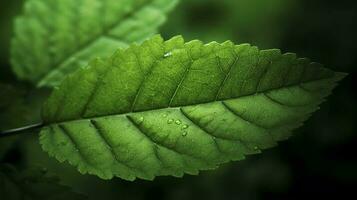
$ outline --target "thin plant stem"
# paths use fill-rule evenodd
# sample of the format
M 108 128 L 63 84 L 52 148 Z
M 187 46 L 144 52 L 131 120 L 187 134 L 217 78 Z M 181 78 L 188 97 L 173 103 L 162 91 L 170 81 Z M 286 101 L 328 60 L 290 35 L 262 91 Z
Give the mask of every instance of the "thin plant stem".
M 15 135 L 23 133 L 27 131 L 29 131 L 37 129 L 43 127 L 44 124 L 42 122 L 40 123 L 33 124 L 26 126 L 13 129 L 6 130 L 4 131 L 0 131 L 0 137 L 3 137 Z

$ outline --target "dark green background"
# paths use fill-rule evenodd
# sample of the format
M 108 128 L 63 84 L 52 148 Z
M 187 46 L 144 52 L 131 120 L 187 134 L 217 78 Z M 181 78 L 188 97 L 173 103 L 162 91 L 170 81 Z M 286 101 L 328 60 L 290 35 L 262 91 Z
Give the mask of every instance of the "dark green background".
M 188 40 L 200 39 L 206 42 L 231 40 L 237 43 L 251 43 L 262 48 L 279 48 L 286 52 L 295 52 L 301 57 L 308 57 L 337 71 L 342 71 L 350 74 L 339 86 L 334 93 L 302 128 L 298 129 L 290 140 L 281 143 L 279 147 L 266 151 L 262 154 L 248 157 L 245 161 L 226 164 L 214 171 L 203 172 L 198 176 L 186 176 L 181 179 L 169 177 L 159 177 L 153 182 L 139 180 L 134 182 L 128 182 L 118 179 L 104 181 L 92 176 L 81 175 L 73 168 L 66 164 L 60 164 L 40 150 L 36 132 L 23 135 L 19 138 L 0 138 L 0 162 L 9 162 L 21 169 L 33 166 L 42 166 L 47 168 L 49 173 L 58 175 L 64 184 L 69 185 L 75 190 L 88 195 L 93 199 L 147 199 L 151 198 L 175 200 L 189 199 L 303 199 L 315 196 L 319 198 L 334 197 L 341 199 L 349 194 L 355 194 L 353 184 L 357 184 L 357 169 L 356 150 L 357 146 L 356 127 L 357 99 L 354 84 L 356 78 L 357 58 L 357 1 L 343 0 L 335 1 L 317 0 L 182 0 L 178 7 L 170 14 L 168 22 L 160 30 L 165 39 L 180 34 Z M 21 105 L 10 109 L 11 113 L 4 116 L 4 111 L 0 109 L 0 129 L 18 126 L 37 121 L 41 102 L 49 92 L 33 90 L 27 83 L 20 83 L 21 90 L 13 101 Z M 23 0 L 1 1 L 0 10 L 0 82 L 5 83 L 16 82 L 11 72 L 9 62 L 9 41 L 11 37 L 13 17 L 21 10 Z M 1 153 L 7 144 L 13 144 L 10 151 Z

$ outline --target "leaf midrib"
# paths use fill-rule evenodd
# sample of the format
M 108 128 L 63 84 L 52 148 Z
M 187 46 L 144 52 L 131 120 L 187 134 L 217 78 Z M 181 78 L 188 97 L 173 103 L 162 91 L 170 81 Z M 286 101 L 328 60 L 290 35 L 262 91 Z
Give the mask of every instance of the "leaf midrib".
M 43 81 L 48 75 L 57 70 L 73 56 L 81 52 L 86 49 L 92 45 L 102 37 L 108 37 L 114 40 L 121 41 L 121 37 L 115 37 L 110 35 L 109 32 L 116 27 L 123 21 L 129 18 L 135 14 L 136 13 L 140 11 L 144 8 L 152 4 L 154 0 L 149 0 L 147 3 L 142 5 L 135 8 L 133 8 L 133 12 L 128 13 L 125 15 L 119 20 L 106 28 L 100 33 L 97 35 L 93 36 L 93 38 L 87 42 L 81 45 L 75 50 L 67 55 L 62 59 L 56 63 L 52 65 L 52 69 L 50 69 L 48 73 L 46 73 L 39 78 L 38 81 L 39 82 Z
M 242 98 L 254 95 L 263 94 L 273 91 L 283 89 L 294 87 L 299 87 L 303 89 L 308 92 L 314 92 L 311 90 L 312 91 L 307 91 L 307 89 L 306 88 L 302 88 L 301 85 L 304 84 L 322 81 L 330 79 L 332 79 L 337 76 L 336 75 L 336 74 L 333 75 L 325 78 L 315 79 L 317 80 L 304 81 L 300 83 L 296 84 L 292 84 L 283 86 L 284 87 L 273 88 L 258 92 L 248 94 L 235 97 L 228 98 L 210 101 L 211 102 L 205 102 L 187 105 L 183 105 L 172 107 L 159 108 L 144 110 L 127 112 L 123 113 L 110 114 L 106 115 L 101 115 L 89 117 L 86 117 L 78 119 L 66 120 L 54 122 L 48 123 L 50 124 L 45 124 L 45 126 L 51 126 L 57 124 L 69 123 L 73 122 L 89 120 L 94 119 L 96 119 L 108 117 L 112 117 L 121 116 L 121 115 L 126 116 L 132 114 L 146 112 L 152 111 L 156 111 L 170 109 L 179 109 L 183 107 L 193 106 L 200 105 L 209 104 L 217 102 L 227 101 L 239 98 Z

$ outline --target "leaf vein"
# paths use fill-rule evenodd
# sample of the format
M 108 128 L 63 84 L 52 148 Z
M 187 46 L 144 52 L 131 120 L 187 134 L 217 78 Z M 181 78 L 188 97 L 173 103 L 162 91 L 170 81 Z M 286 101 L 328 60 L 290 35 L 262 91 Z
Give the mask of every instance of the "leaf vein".
M 229 66 L 229 69 L 223 80 L 220 85 L 215 98 L 215 101 L 217 101 L 222 89 L 223 89 L 223 88 L 231 73 L 234 66 L 238 63 L 239 57 L 240 56 L 236 55 L 236 53 L 234 53 L 236 58 L 235 59 L 233 63 Z
M 155 141 L 143 130 L 142 129 L 132 118 L 131 116 L 127 115 L 126 116 L 128 120 L 138 131 L 140 133 L 143 135 L 151 142 L 155 145 L 157 145 L 163 148 L 167 149 L 176 153 L 181 156 L 181 154 L 184 155 L 197 159 L 202 160 L 202 158 L 197 157 L 193 155 L 182 152 L 177 151 L 175 148 L 171 148 L 159 143 Z
M 184 73 L 174 92 L 170 99 L 168 107 L 171 107 L 173 101 L 177 94 L 185 79 L 188 74 L 190 69 L 193 62 L 191 61 L 188 67 L 187 65 Z
M 242 144 L 248 148 L 248 146 L 245 141 L 244 141 L 240 139 L 229 138 L 227 137 L 217 136 L 209 131 L 203 126 L 198 122 L 195 122 L 190 116 L 190 115 L 181 108 L 180 107 L 180 112 L 190 121 L 195 125 L 202 130 L 208 135 L 212 137 L 218 150 L 221 152 L 222 152 L 220 148 L 215 139 L 218 139 L 230 141 L 238 141 L 242 143 Z
M 150 67 L 149 71 L 146 73 L 144 73 L 144 77 L 141 82 L 139 88 L 138 88 L 134 98 L 133 102 L 131 106 L 131 112 L 133 112 L 135 108 L 135 106 L 137 102 L 137 100 L 142 90 L 145 85 L 145 83 L 152 73 L 155 67 L 159 61 L 163 60 L 163 58 L 158 58 L 160 59 L 156 59 Z M 138 59 L 139 59 L 136 53 L 135 54 L 137 58 Z M 139 65 L 141 65 L 140 63 Z
M 61 130 L 64 135 L 66 135 L 71 143 L 74 147 L 78 153 L 78 154 L 82 159 L 82 160 L 90 166 L 94 167 L 92 163 L 88 160 L 81 150 L 71 134 L 71 133 L 65 125 L 61 124 L 58 125 L 59 130 Z
M 264 97 L 268 99 L 270 101 L 283 107 L 294 108 L 309 106 L 309 104 L 301 105 L 293 105 L 289 104 L 289 105 L 278 100 L 274 98 L 270 95 L 266 93 L 263 93 Z
M 265 130 L 269 130 L 269 128 L 268 128 L 256 123 L 256 122 L 249 120 L 245 118 L 240 114 L 238 113 L 230 107 L 223 101 L 221 102 L 224 107 L 233 114 L 244 121 L 257 127 Z
M 106 136 L 105 137 L 103 132 L 104 132 L 97 121 L 95 120 L 91 120 L 89 121 L 92 126 L 92 127 L 100 137 L 105 144 L 108 148 L 108 149 L 111 153 L 114 160 L 128 168 L 129 170 L 134 169 L 141 171 L 141 170 L 133 166 L 131 166 L 124 162 L 119 159 L 117 154 L 114 149 L 112 144 L 111 144 Z

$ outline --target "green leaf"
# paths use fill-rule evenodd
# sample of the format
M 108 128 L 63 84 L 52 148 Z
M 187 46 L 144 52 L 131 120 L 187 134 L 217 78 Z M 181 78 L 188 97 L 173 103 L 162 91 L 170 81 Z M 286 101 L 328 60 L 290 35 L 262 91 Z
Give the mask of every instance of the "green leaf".
M 73 200 L 79 200 L 88 199 L 84 196 L 73 192 L 68 187 L 60 185 L 58 178 L 46 176 L 46 172 L 42 170 L 33 168 L 19 172 L 13 166 L 5 164 L 0 164 L 0 193 L 2 199 L 11 200 L 35 199 L 44 200 L 64 200 L 68 199 Z
M 283 54 L 278 50 L 260 50 L 247 44 L 237 46 L 228 41 L 222 44 L 214 42 L 205 45 L 197 40 L 185 43 L 181 37 L 175 37 L 165 42 L 159 35 L 139 45 L 132 45 L 127 49 L 118 50 L 110 59 L 97 59 L 89 65 L 66 78 L 59 88 L 55 89 L 43 108 L 43 116 L 46 126 L 41 132 L 40 141 L 44 150 L 62 162 L 67 161 L 78 168 L 81 173 L 95 174 L 104 179 L 109 179 L 115 176 L 128 180 L 139 178 L 150 180 L 159 175 L 169 175 L 180 177 L 184 174 L 197 174 L 199 170 L 213 169 L 222 163 L 244 159 L 246 155 L 256 154 L 262 150 L 275 146 L 277 142 L 289 138 L 292 130 L 298 128 L 318 106 L 345 74 L 333 72 L 307 59 L 296 58 L 295 54 Z
M 15 35 L 12 41 L 12 52 L 11 60 L 14 71 L 20 79 L 32 81 L 40 86 L 53 86 L 59 84 L 66 75 L 74 71 L 85 64 L 95 56 L 99 56 L 103 57 L 111 55 L 113 51 L 120 47 L 124 47 L 133 42 L 140 42 L 156 33 L 159 26 L 164 22 L 166 18 L 165 14 L 176 4 L 177 0 L 79 0 L 75 1 L 71 0 L 29 0 L 25 3 L 23 15 L 17 18 L 15 22 Z

